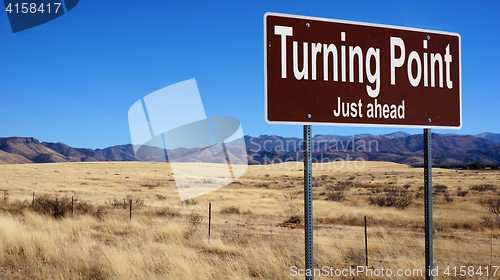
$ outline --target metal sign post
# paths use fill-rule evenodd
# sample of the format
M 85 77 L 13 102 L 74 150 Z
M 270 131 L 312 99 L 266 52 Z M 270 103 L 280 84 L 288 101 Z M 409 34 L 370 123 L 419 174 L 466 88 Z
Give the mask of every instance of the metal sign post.
M 432 280 L 433 278 L 431 272 L 433 268 L 433 230 L 432 207 L 432 167 L 431 144 L 431 128 L 424 128 L 424 178 L 425 220 L 425 258 L 426 276 L 426 280 Z
M 313 214 L 312 181 L 312 164 L 311 131 L 311 125 L 303 125 L 304 135 L 304 206 L 305 240 L 305 270 L 306 280 L 314 280 L 313 252 Z

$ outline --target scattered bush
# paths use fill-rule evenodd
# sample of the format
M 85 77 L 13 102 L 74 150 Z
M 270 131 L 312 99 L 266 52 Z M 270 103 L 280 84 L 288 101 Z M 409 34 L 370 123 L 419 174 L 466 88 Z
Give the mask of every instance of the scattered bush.
M 481 219 L 480 224 L 485 227 L 488 228 L 496 228 L 500 227 L 500 217 L 498 216 L 492 217 L 490 214 L 489 216 L 485 216 L 481 217 Z
M 351 188 L 355 186 L 355 184 L 352 180 L 354 179 L 354 177 L 350 177 L 348 181 L 338 181 L 337 184 L 337 190 L 349 190 Z
M 369 197 L 367 202 L 371 205 L 377 205 L 383 207 L 394 207 L 398 209 L 404 209 L 409 206 L 412 202 L 412 195 L 408 191 L 404 189 L 392 188 L 386 188 L 383 193 L 375 197 Z
M 327 192 L 325 200 L 329 200 L 339 202 L 340 202 L 344 201 L 346 196 L 344 191 L 333 191 L 328 193 Z
M 301 222 L 301 217 L 297 215 L 292 215 L 294 216 L 291 216 L 284 222 L 287 223 L 300 224 Z
M 355 183 L 352 181 L 347 180 L 349 181 L 339 181 L 338 180 L 337 185 L 328 186 L 327 189 L 328 190 L 341 192 L 346 191 L 350 189 L 355 186 Z
M 191 239 L 198 231 L 198 225 L 203 221 L 203 217 L 196 213 L 192 212 L 187 216 L 188 224 L 189 224 L 187 228 L 185 229 L 184 234 L 184 238 L 187 239 Z
M 261 184 L 260 182 L 259 187 L 268 188 L 270 184 L 271 183 L 265 182 L 262 183 Z
M 358 219 L 358 217 L 351 214 L 347 215 L 340 215 L 338 219 L 338 223 L 346 225 L 359 226 L 361 226 L 364 222 L 363 216 L 362 218 L 360 215 Z
M 72 203 L 71 198 L 65 197 L 64 198 L 44 196 L 36 197 L 34 203 L 34 208 L 32 204 L 31 206 L 32 210 L 42 214 L 51 216 L 55 218 L 60 218 L 72 213 L 71 212 L 72 208 Z M 85 214 L 92 213 L 93 207 L 85 201 L 82 202 L 74 198 L 73 201 L 73 212 L 76 213 Z M 24 205 L 29 205 L 28 203 L 24 203 Z
M 440 193 L 438 192 L 444 193 L 446 192 L 448 187 L 444 185 L 439 184 L 435 184 L 433 187 L 435 193 Z
M 157 199 L 160 200 L 166 200 L 167 197 L 165 195 L 157 194 L 156 195 Z
M 223 208 L 220 212 L 222 214 L 239 214 L 241 213 L 239 208 L 238 207 L 231 206 Z
M 185 205 L 197 205 L 198 203 L 198 201 L 194 199 L 187 199 L 181 202 L 181 203 Z
M 132 197 L 131 195 L 127 195 L 124 199 L 117 199 L 116 197 L 111 200 L 106 201 L 105 204 L 108 204 L 114 208 L 121 208 L 126 209 L 131 206 L 129 205 L 131 201 L 133 205 L 138 206 L 143 206 L 144 204 L 144 200 L 139 197 Z
M 26 200 L 22 202 L 18 200 L 14 200 L 6 199 L 7 200 L 0 201 L 0 210 L 11 213 L 12 214 L 17 214 L 21 215 L 25 209 L 29 209 L 30 208 L 32 204 Z
M 465 197 L 467 195 L 469 191 L 467 190 L 463 190 L 465 191 L 458 190 L 457 193 L 458 196 Z
M 500 215 L 500 198 L 492 198 L 488 199 L 483 199 L 479 201 L 480 205 L 484 208 L 491 213 L 495 214 L 496 216 Z
M 193 212 L 188 215 L 188 220 L 191 226 L 195 227 L 199 225 L 203 220 L 203 217 L 199 214 Z
M 470 190 L 473 190 L 481 192 L 489 190 L 494 191 L 498 188 L 497 187 L 493 185 L 489 184 L 482 184 L 480 185 L 475 185 L 471 187 L 470 186 Z
M 180 214 L 179 210 L 174 210 L 168 207 L 166 207 L 156 211 L 156 215 L 160 216 L 164 216 L 169 217 L 171 218 L 180 216 Z
M 453 200 L 450 196 L 449 192 L 445 192 L 444 195 L 445 201 L 448 202 L 453 202 Z

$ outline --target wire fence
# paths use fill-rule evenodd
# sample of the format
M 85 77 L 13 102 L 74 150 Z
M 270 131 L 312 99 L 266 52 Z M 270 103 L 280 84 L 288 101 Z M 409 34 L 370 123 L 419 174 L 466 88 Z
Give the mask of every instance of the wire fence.
M 338 223 L 334 219 L 328 223 L 321 222 L 323 217 L 316 217 L 313 224 L 314 232 L 314 252 L 315 258 L 326 256 L 333 252 L 342 251 L 349 256 L 349 260 L 360 265 L 375 266 L 389 262 L 389 260 L 404 256 L 408 256 L 409 252 L 416 253 L 412 258 L 419 259 L 424 264 L 425 241 L 423 228 L 419 228 L 399 226 L 395 228 L 371 223 L 369 219 L 366 227 L 358 221 Z M 225 211 L 213 203 L 205 205 L 196 205 L 197 210 L 189 205 L 169 208 L 170 213 L 165 221 L 173 220 L 188 227 L 193 223 L 188 217 L 196 214 L 200 219 L 195 226 L 202 231 L 206 231 L 206 239 L 218 239 L 240 243 L 257 242 L 262 243 L 266 242 L 272 249 L 277 244 L 288 244 L 300 247 L 304 242 L 304 227 L 299 223 L 286 222 L 291 215 L 261 213 L 257 210 L 249 212 L 233 211 Z M 445 232 L 435 232 L 433 245 L 434 255 L 434 266 L 475 266 L 490 267 L 500 265 L 500 243 L 499 236 L 481 231 L 467 231 L 455 229 L 450 229 Z M 130 219 L 143 217 L 140 215 L 162 216 L 162 207 L 150 207 L 146 205 L 137 205 L 126 199 L 120 207 L 108 207 L 108 214 Z M 40 195 L 50 195 L 49 193 L 3 190 L 0 194 L 6 200 L 17 199 L 29 204 Z M 304 250 L 297 250 L 297 257 L 304 258 Z

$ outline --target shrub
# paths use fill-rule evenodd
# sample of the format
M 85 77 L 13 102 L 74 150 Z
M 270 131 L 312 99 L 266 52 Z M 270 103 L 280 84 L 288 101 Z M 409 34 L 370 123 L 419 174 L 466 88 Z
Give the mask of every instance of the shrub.
M 377 205 L 383 207 L 394 207 L 398 209 L 404 209 L 409 206 L 412 202 L 412 195 L 408 191 L 404 189 L 392 188 L 386 188 L 383 193 L 375 197 L 369 197 L 367 202 L 371 205 Z
M 479 185 L 475 185 L 469 188 L 472 190 L 475 190 L 481 192 L 489 190 L 494 191 L 498 188 L 497 187 L 493 185 L 489 184 L 483 184 Z
M 222 214 L 240 214 L 240 209 L 238 207 L 230 206 L 228 207 L 223 208 L 220 212 Z
M 439 184 L 435 184 L 433 187 L 433 188 L 436 193 L 440 192 L 445 193 L 447 190 L 447 186 Z
M 34 205 L 32 208 L 33 211 L 46 215 L 49 215 L 55 218 L 63 217 L 70 213 L 72 205 L 71 198 L 65 197 L 64 198 L 44 196 L 46 195 L 35 198 Z M 73 199 L 73 212 L 84 214 L 90 213 L 93 211 L 93 207 L 86 202 L 81 202 L 77 199 Z
M 445 192 L 444 195 L 445 201 L 448 202 L 453 202 L 453 200 L 450 196 L 449 192 Z
M 179 210 L 175 210 L 168 208 L 170 207 L 166 207 L 156 211 L 156 215 L 160 216 L 164 216 L 172 218 L 175 217 L 180 216 L 180 214 Z
M 165 195 L 157 194 L 156 195 L 157 199 L 160 200 L 166 200 L 167 197 Z
M 500 227 L 500 217 L 498 216 L 493 217 L 491 216 L 482 216 L 481 219 L 480 224 L 485 227 L 489 228 Z
M 480 205 L 484 208 L 491 213 L 495 214 L 496 216 L 500 215 L 500 198 L 492 198 L 488 199 L 483 199 L 479 201 Z
M 183 201 L 182 200 L 182 204 L 189 205 L 197 205 L 198 203 L 198 201 L 194 199 L 187 199 Z
M 362 217 L 357 218 L 359 217 L 350 214 L 348 215 L 340 215 L 338 219 L 338 223 L 346 225 L 358 226 L 362 225 L 363 221 Z
M 3 211 L 8 212 L 12 214 L 17 214 L 22 215 L 22 214 L 25 209 L 29 209 L 31 207 L 31 203 L 30 203 L 26 200 L 22 202 L 19 200 L 12 200 L 8 199 L 10 200 L 4 200 L 0 201 L 0 209 Z
M 287 223 L 300 224 L 301 222 L 301 217 L 297 215 L 292 215 L 294 216 L 291 216 L 284 222 Z
M 187 228 L 185 229 L 184 233 L 184 237 L 185 239 L 189 239 L 193 237 L 198 231 L 198 225 L 203 221 L 203 217 L 196 213 L 192 212 L 187 216 L 188 224 L 189 224 Z
M 482 169 L 482 167 L 481 163 L 477 162 L 470 164 L 469 167 L 470 169 L 477 170 Z
M 203 217 L 199 214 L 193 212 L 188 215 L 188 220 L 191 226 L 195 227 L 199 225 L 203 220 Z
M 351 181 L 347 180 L 349 181 L 341 181 L 337 182 L 337 185 L 335 185 L 327 187 L 328 190 L 337 191 L 341 192 L 346 191 L 350 189 L 355 186 L 355 183 Z
M 325 200 L 329 200 L 339 202 L 340 202 L 344 201 L 346 196 L 344 191 L 333 191 L 328 193 L 327 192 Z
M 457 191 L 457 195 L 463 197 L 465 197 L 468 193 L 469 191 L 468 190 L 460 191 L 461 190 Z
M 117 199 L 116 197 L 111 200 L 106 201 L 105 204 L 108 204 L 114 208 L 120 208 L 127 209 L 130 205 L 131 200 L 132 204 L 136 206 L 143 206 L 144 204 L 144 200 L 139 197 L 132 197 L 131 195 L 127 195 L 125 198 L 121 199 Z

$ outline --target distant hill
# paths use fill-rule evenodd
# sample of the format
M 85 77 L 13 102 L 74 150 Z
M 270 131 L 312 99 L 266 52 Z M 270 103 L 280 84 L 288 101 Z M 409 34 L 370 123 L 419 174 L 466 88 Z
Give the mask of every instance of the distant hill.
M 16 154 L 10 153 L 0 150 L 0 164 L 16 164 L 31 163 L 33 162 L 24 157 L 20 155 Z
M 332 161 L 337 159 L 360 159 L 374 161 L 387 161 L 413 165 L 423 165 L 423 134 L 409 135 L 395 133 L 387 135 L 375 136 L 369 134 L 349 136 L 325 135 L 317 135 L 312 138 L 313 158 L 318 162 Z M 468 135 L 455 135 L 443 136 L 439 134 L 432 134 L 432 149 L 433 163 L 440 165 L 465 164 L 480 162 L 485 164 L 500 163 L 495 153 L 499 144 L 487 139 Z M 245 136 L 250 163 L 257 164 L 295 160 L 303 160 L 301 138 L 285 138 L 278 136 L 261 135 L 257 137 Z
M 312 139 L 314 160 L 318 162 L 332 161 L 342 159 L 360 159 L 374 161 L 387 161 L 412 165 L 421 165 L 423 161 L 423 134 L 410 135 L 403 132 L 395 132 L 383 135 L 359 134 L 350 136 L 330 135 L 315 135 Z M 136 157 L 132 144 L 119 145 L 100 149 L 75 148 L 62 143 L 40 142 L 36 139 L 31 137 L 9 137 L 0 139 L 0 164 L 44 163 L 57 162 L 121 161 L 146 161 L 161 162 L 166 159 L 165 150 L 160 148 L 143 146 Z M 467 164 L 478 162 L 485 164 L 500 163 L 500 141 L 495 142 L 500 134 L 490 133 L 484 133 L 478 135 L 432 134 L 432 149 L 433 163 L 440 165 Z M 261 135 L 256 137 L 244 136 L 249 164 L 258 164 L 289 161 L 303 161 L 302 147 L 303 143 L 301 138 L 293 137 L 284 137 L 273 135 Z M 182 157 L 184 161 L 195 161 L 216 162 L 219 155 L 212 154 L 209 150 L 199 148 L 169 150 L 170 155 L 177 158 Z M 236 158 L 231 155 L 245 152 L 235 147 L 232 143 L 227 143 L 229 158 Z
M 115 161 L 137 161 L 138 159 L 134 156 L 134 152 L 133 147 L 130 143 L 126 145 L 121 145 L 110 147 L 103 149 L 97 149 L 96 148 L 95 153 L 106 160 Z
M 85 162 L 90 161 L 102 161 L 107 160 L 101 156 L 95 151 L 91 149 L 79 148 L 74 148 L 59 142 L 58 143 L 44 142 L 40 143 L 46 147 L 56 152 L 65 157 L 66 161 L 70 161 L 74 162 L 79 161 Z
M 499 133 L 495 133 L 485 132 L 487 133 L 482 133 L 474 136 L 481 138 L 484 138 L 492 141 L 498 143 L 500 143 L 500 135 Z
M 465 161 L 472 162 L 483 162 L 487 159 L 492 159 L 498 163 L 500 163 L 500 145 L 491 148 L 471 150 L 466 153 L 466 156 L 472 157 L 476 156 L 481 159 L 485 158 L 485 160 L 467 160 Z
M 46 147 L 40 143 L 37 139 L 30 137 L 31 138 L 17 137 L 11 137 L 7 138 L 0 138 L 0 150 L 11 154 L 18 155 L 23 157 L 27 160 L 31 162 L 39 163 L 50 162 L 62 162 L 67 161 L 65 157 L 51 149 Z

